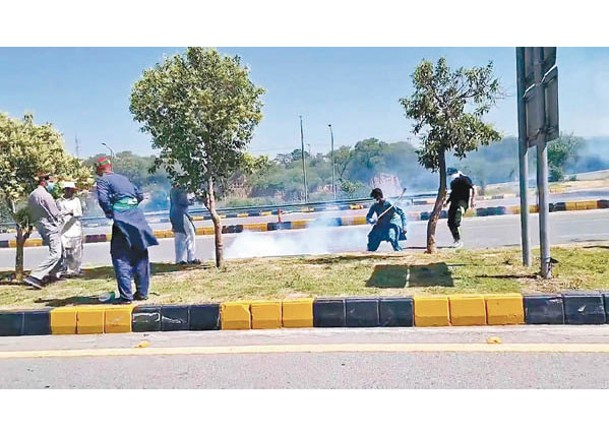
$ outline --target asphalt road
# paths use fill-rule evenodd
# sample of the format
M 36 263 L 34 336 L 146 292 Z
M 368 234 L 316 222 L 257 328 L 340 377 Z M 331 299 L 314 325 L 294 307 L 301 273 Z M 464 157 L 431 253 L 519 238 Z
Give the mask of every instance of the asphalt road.
M 363 388 L 609 388 L 609 326 L 523 326 L 505 327 L 334 329 L 313 329 L 249 331 L 166 332 L 78 336 L 0 337 L 0 388 Z M 502 344 L 485 344 L 489 336 L 498 336 Z M 136 348 L 143 341 L 149 342 L 149 348 Z
M 249 258 L 254 257 L 365 251 L 369 225 L 344 227 L 326 227 L 257 233 L 251 232 L 224 235 L 225 251 L 226 258 Z M 609 209 L 598 210 L 563 212 L 555 212 L 550 215 L 550 239 L 552 244 L 592 241 L 609 241 Z M 506 246 L 520 246 L 520 217 L 516 214 L 502 216 L 464 218 L 462 228 L 464 248 L 492 248 Z M 109 243 L 84 244 L 84 265 L 111 265 Z M 402 242 L 403 248 L 421 250 L 425 247 L 427 222 L 419 222 L 408 223 L 408 241 Z M 150 249 L 151 262 L 174 262 L 174 239 L 159 239 L 160 245 Z M 214 236 L 199 236 L 196 241 L 198 256 L 206 261 L 214 257 Z M 26 270 L 35 267 L 47 254 L 48 248 L 44 247 L 26 248 L 25 263 Z M 440 219 L 437 229 L 437 241 L 439 247 L 447 247 L 453 242 L 445 221 Z M 0 270 L 9 270 L 14 266 L 15 249 L 0 249 Z M 539 245 L 538 215 L 531 215 L 530 226 L 531 241 L 533 246 Z M 378 251 L 391 251 L 390 245 L 383 243 Z
M 289 221 L 307 219 L 316 219 L 325 217 L 348 216 L 365 216 L 367 212 L 367 208 L 362 210 L 353 210 L 331 211 L 304 213 L 289 213 L 283 215 L 283 221 Z M 550 195 L 550 202 L 569 201 L 609 198 L 609 190 L 605 189 L 597 189 L 588 191 L 583 190 L 579 191 Z M 239 218 L 226 218 L 222 220 L 223 225 L 234 225 L 248 223 L 260 223 L 277 222 L 277 215 L 266 216 Z M 520 205 L 519 198 L 506 198 L 494 200 L 478 200 L 475 207 L 490 207 Z M 83 230 L 85 234 L 104 234 L 111 233 L 111 224 L 108 220 L 109 225 L 97 226 L 85 226 Z M 431 211 L 433 205 L 410 205 L 406 202 L 400 204 L 406 212 L 418 212 Z M 150 226 L 155 230 L 164 230 L 171 229 L 171 225 L 166 222 L 162 223 L 154 222 L 154 219 L 150 219 Z M 196 227 L 211 227 L 212 223 L 210 220 L 194 222 Z M 8 240 L 14 238 L 14 234 L 8 233 L 0 233 L 0 240 Z M 537 200 L 534 196 L 530 196 L 529 200 L 529 204 L 536 204 Z M 40 238 L 36 230 L 31 237 L 34 238 Z M 163 216 L 165 219 L 169 216 Z

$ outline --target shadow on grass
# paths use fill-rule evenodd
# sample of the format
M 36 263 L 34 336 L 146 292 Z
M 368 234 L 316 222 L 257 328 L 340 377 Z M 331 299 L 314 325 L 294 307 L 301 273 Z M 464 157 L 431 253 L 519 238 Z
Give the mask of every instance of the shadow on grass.
M 351 254 L 337 255 L 330 258 L 303 258 L 303 261 L 309 264 L 326 265 L 342 263 L 349 262 L 357 262 L 367 260 L 380 260 L 390 258 L 400 258 L 393 255 L 387 255 L 383 253 L 377 254 Z
M 33 301 L 36 303 L 42 303 L 49 307 L 58 307 L 78 305 L 108 305 L 108 302 L 103 302 L 99 300 L 101 293 L 100 295 L 90 296 L 75 296 L 64 298 L 44 299 L 40 298 Z
M 475 278 L 482 278 L 503 279 L 536 279 L 538 275 L 534 273 L 530 274 L 518 275 L 510 274 L 512 275 L 490 275 L 484 274 L 480 275 L 476 275 Z
M 182 271 L 188 271 L 200 269 L 207 269 L 211 267 L 210 265 L 180 265 L 169 263 L 151 263 L 151 275 L 153 276 Z M 115 275 L 113 267 L 109 266 L 102 266 L 91 268 L 83 269 L 83 276 L 79 277 L 79 279 L 89 280 L 104 279 L 115 279 Z
M 388 288 L 437 287 L 454 287 L 454 282 L 450 271 L 446 263 L 436 263 L 425 265 L 377 265 L 365 287 Z

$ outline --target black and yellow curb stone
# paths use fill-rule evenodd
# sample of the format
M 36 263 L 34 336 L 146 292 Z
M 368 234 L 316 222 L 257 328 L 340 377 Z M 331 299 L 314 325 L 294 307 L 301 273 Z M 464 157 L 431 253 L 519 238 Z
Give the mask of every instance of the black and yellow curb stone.
M 46 309 L 0 311 L 0 336 L 64 334 L 95 334 L 110 333 L 230 329 L 235 330 L 324 327 L 401 327 L 548 324 L 607 324 L 609 308 L 608 292 L 574 292 L 553 295 L 487 294 L 387 297 L 309 298 L 300 299 L 244 301 L 221 303 L 204 303 L 188 305 L 130 305 L 126 306 L 100 305 L 74 306 Z

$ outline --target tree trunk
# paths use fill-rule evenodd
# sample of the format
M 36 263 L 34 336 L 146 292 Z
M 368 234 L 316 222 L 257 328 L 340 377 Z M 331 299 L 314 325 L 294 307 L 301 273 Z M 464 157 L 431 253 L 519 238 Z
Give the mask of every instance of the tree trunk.
M 215 256 L 217 269 L 223 266 L 223 245 L 222 228 L 221 219 L 216 210 L 216 209 L 213 180 L 210 176 L 208 183 L 208 188 L 206 201 L 206 205 L 210 213 L 214 225 L 215 245 Z
M 16 247 L 15 270 L 15 277 L 17 281 L 21 281 L 24 276 L 24 246 L 25 242 L 31 234 L 31 230 L 24 230 L 21 225 L 17 224 L 16 227 Z
M 436 240 L 435 235 L 437 223 L 442 210 L 446 195 L 446 170 L 445 151 L 441 149 L 439 156 L 439 174 L 440 180 L 437 198 L 428 222 L 427 229 L 427 246 L 426 253 L 431 254 L 436 253 Z

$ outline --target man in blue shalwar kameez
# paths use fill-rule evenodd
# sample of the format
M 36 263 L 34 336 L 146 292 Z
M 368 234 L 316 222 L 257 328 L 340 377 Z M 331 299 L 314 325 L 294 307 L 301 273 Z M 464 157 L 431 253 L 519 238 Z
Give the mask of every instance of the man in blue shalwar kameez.
M 403 250 L 399 244 L 399 240 L 405 240 L 406 226 L 406 216 L 402 209 L 392 204 L 383 198 L 383 194 L 380 188 L 374 188 L 370 196 L 377 201 L 370 208 L 366 218 L 367 222 L 374 225 L 368 236 L 368 251 L 376 251 L 382 241 L 386 241 L 390 242 L 395 252 Z M 377 219 L 371 217 L 376 213 Z
M 147 300 L 150 284 L 150 266 L 148 248 L 159 244 L 138 205 L 144 198 L 140 190 L 129 181 L 126 177 L 112 172 L 112 165 L 109 157 L 101 157 L 96 162 L 98 202 L 108 219 L 113 219 L 111 247 L 111 255 L 118 286 L 120 297 L 114 301 L 119 304 L 128 304 L 135 300 Z M 135 282 L 136 293 L 132 295 L 131 284 L 132 276 Z

